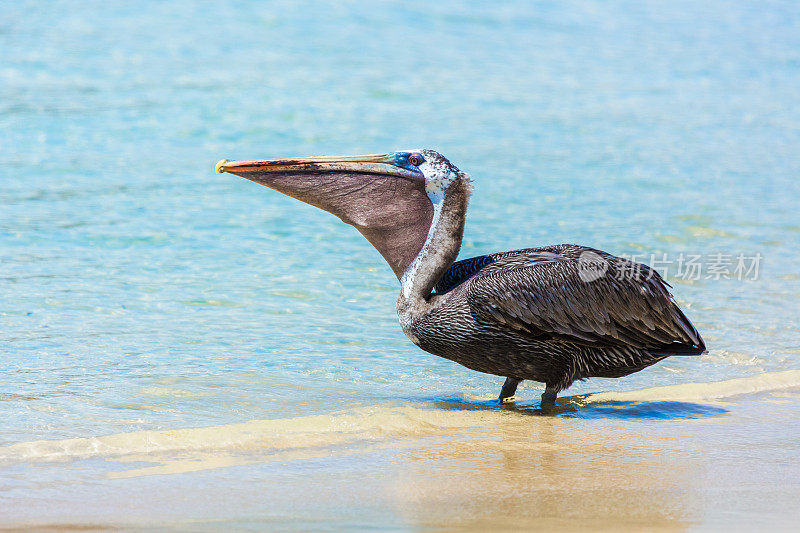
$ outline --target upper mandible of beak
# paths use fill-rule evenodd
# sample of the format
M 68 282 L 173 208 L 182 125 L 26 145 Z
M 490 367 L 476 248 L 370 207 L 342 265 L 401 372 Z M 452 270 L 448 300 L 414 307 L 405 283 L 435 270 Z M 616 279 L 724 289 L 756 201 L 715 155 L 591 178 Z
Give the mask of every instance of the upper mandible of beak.
M 374 154 L 372 155 L 307 157 L 284 159 L 231 161 L 221 159 L 215 166 L 215 170 L 218 174 L 227 172 L 245 177 L 250 173 L 266 174 L 309 173 L 345 172 L 389 175 L 407 178 L 419 178 L 423 175 L 418 171 L 410 170 L 396 165 L 393 154 Z

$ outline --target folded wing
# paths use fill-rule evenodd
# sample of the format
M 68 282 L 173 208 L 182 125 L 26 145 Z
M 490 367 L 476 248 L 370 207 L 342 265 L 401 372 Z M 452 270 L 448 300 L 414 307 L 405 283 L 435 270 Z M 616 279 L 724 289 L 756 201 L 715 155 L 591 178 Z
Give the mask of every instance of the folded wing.
M 566 245 L 544 249 L 519 251 L 482 266 L 479 271 L 465 282 L 470 308 L 475 318 L 520 331 L 542 339 L 561 340 L 600 346 L 629 346 L 664 355 L 698 355 L 706 349 L 698 332 L 675 303 L 658 273 L 646 266 L 590 248 Z

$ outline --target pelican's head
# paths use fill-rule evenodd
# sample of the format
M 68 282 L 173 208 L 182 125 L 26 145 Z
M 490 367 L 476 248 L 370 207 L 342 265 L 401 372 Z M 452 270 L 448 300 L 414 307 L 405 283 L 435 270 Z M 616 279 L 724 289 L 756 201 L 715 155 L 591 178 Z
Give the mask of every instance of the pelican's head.
M 284 159 L 237 161 L 220 161 L 216 166 L 217 172 L 235 174 L 332 213 L 356 228 L 376 247 L 399 277 L 421 249 L 432 221 L 434 205 L 440 203 L 451 188 L 469 194 L 469 178 L 438 152 L 423 149 L 362 156 L 305 157 Z

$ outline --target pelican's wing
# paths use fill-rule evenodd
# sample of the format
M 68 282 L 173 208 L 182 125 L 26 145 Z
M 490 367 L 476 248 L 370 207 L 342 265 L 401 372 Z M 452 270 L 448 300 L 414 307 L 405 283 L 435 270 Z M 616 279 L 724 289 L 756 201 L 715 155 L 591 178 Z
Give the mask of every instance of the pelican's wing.
M 575 245 L 556 245 L 547 247 L 521 249 L 478 256 L 461 260 L 454 263 L 442 276 L 437 282 L 435 286 L 435 290 L 439 295 L 454 288 L 482 270 L 484 267 L 501 259 L 523 254 L 535 254 L 544 255 L 568 248 L 575 248 Z
M 559 251 L 532 251 L 505 257 L 485 266 L 469 280 L 465 287 L 471 311 L 476 318 L 528 333 L 537 337 L 570 341 L 593 345 L 626 345 L 661 354 L 700 354 L 706 349 L 697 331 L 674 302 L 661 277 L 647 266 L 610 255 L 593 249 L 569 246 Z

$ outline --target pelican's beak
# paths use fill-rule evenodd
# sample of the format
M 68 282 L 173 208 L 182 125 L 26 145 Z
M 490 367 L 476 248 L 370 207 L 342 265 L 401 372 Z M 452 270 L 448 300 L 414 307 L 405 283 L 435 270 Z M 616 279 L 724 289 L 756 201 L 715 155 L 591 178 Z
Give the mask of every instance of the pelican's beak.
M 407 178 L 419 178 L 423 176 L 417 171 L 406 169 L 395 164 L 394 154 L 373 154 L 370 155 L 306 157 L 285 159 L 233 161 L 221 160 L 216 164 L 215 169 L 219 174 L 227 172 L 234 174 L 259 182 L 258 176 L 265 174 L 299 174 L 336 173 L 376 174 Z
M 311 157 L 284 159 L 240 161 L 220 161 L 216 166 L 216 172 L 235 174 L 336 215 L 345 222 L 354 226 L 379 250 L 399 278 L 422 247 L 433 216 L 432 204 L 426 193 L 424 175 L 414 167 L 404 168 L 401 158 L 395 159 L 395 153 L 357 156 Z

